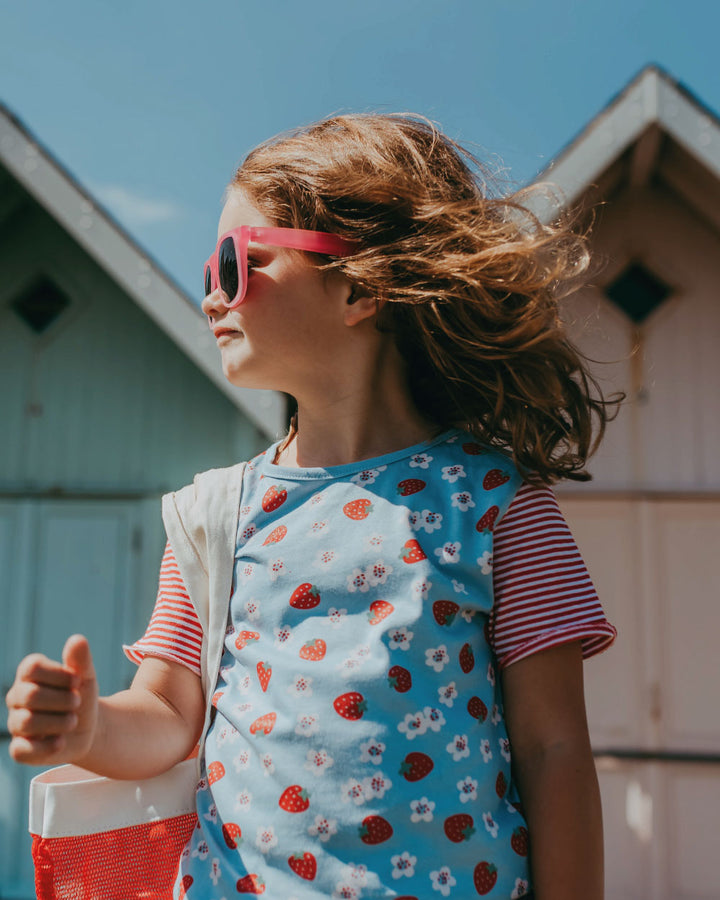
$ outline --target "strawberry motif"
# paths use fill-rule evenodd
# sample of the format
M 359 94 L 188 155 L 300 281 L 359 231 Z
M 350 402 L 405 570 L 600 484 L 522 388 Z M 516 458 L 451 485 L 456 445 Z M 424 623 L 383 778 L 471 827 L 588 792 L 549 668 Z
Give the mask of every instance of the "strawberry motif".
M 185 874 L 182 879 L 179 895 L 179 900 L 183 900 L 187 896 L 187 892 L 193 883 L 194 880 L 192 876 L 188 874 Z
M 493 505 L 486 511 L 476 524 L 476 530 L 481 533 L 489 533 L 493 531 L 496 519 L 500 511 L 498 505 Z
M 506 483 L 510 480 L 510 474 L 500 469 L 495 468 L 488 471 L 484 477 L 483 482 L 483 488 L 486 490 L 492 490 Z
M 466 454 L 475 456 L 483 453 L 483 448 L 480 444 L 473 442 L 467 442 L 462 445 L 462 449 Z
M 309 793 L 301 785 L 292 785 L 284 790 L 278 802 L 280 807 L 284 810 L 291 813 L 298 813 L 306 811 L 309 807 Z
M 418 751 L 414 751 L 407 754 L 400 767 L 399 772 L 409 782 L 415 782 L 424 778 L 431 772 L 434 767 L 433 760 L 426 754 Z
M 444 626 L 451 626 L 460 607 L 456 602 L 448 600 L 438 600 L 433 603 L 432 611 L 435 619 L 438 624 Z
M 343 513 L 349 518 L 353 520 L 361 520 L 366 519 L 373 509 L 372 503 L 368 498 L 364 498 L 348 502 L 343 507 Z
M 345 693 L 339 696 L 333 701 L 333 705 L 336 711 L 340 716 L 349 720 L 356 720 L 361 718 L 367 708 L 367 702 L 362 694 L 353 691 Z
M 459 662 L 462 670 L 466 675 L 473 670 L 475 663 L 473 650 L 470 643 L 465 643 L 459 653 Z
M 455 843 L 460 843 L 469 839 L 475 833 L 474 822 L 473 818 L 467 814 L 456 814 L 447 818 L 444 823 L 444 831 L 449 840 Z
M 217 708 L 219 702 L 224 693 L 223 689 L 214 693 L 211 702 L 213 707 Z
M 401 496 L 409 496 L 423 490 L 426 486 L 426 482 L 420 479 L 414 478 L 410 478 L 402 481 L 397 485 L 397 493 Z
M 220 780 L 225 774 L 225 769 L 222 763 L 218 761 L 214 761 L 209 764 L 207 769 L 208 781 L 211 785 Z
M 394 606 L 389 602 L 382 600 L 377 600 L 370 604 L 370 610 L 368 614 L 368 620 L 371 625 L 375 625 L 379 623 L 389 616 L 394 610 Z
M 488 711 L 486 704 L 477 696 L 473 696 L 468 700 L 467 709 L 470 715 L 481 723 L 485 721 Z
M 276 486 L 271 486 L 266 492 L 262 500 L 262 509 L 267 513 L 271 512 L 279 508 L 287 499 L 287 492 L 285 488 L 278 489 Z
M 256 668 L 262 691 L 266 692 L 271 677 L 272 669 L 269 663 L 261 661 L 257 663 Z
M 242 650 L 252 641 L 256 641 L 260 639 L 260 634 L 254 631 L 242 630 L 237 636 L 235 640 L 235 645 L 238 650 Z
M 381 816 L 373 815 L 365 817 L 362 822 L 358 830 L 360 838 L 365 844 L 374 845 L 382 843 L 390 838 L 393 833 L 393 829 L 390 823 Z
M 222 824 L 222 831 L 223 837 L 228 848 L 232 850 L 237 849 L 238 842 L 241 838 L 241 828 L 235 823 L 230 823 Z
M 268 536 L 263 543 L 263 546 L 279 542 L 287 535 L 287 527 L 283 525 L 278 525 Z
M 263 879 L 255 873 L 251 873 L 244 876 L 237 881 L 236 888 L 238 893 L 262 894 L 265 890 L 265 884 Z
M 505 794 L 507 790 L 507 781 L 503 772 L 501 770 L 497 776 L 495 785 L 495 789 L 497 794 L 499 798 L 502 798 Z
M 250 733 L 254 735 L 257 734 L 262 734 L 267 735 L 272 731 L 276 723 L 277 715 L 275 712 L 271 712 L 257 718 L 250 726 Z
M 518 826 L 513 832 L 511 839 L 511 847 L 517 854 L 524 857 L 528 855 L 529 845 L 529 836 L 527 828 L 523 826 Z
M 289 601 L 291 607 L 302 610 L 311 609 L 319 605 L 321 599 L 319 591 L 315 586 L 310 583 L 303 583 L 295 589 Z
M 326 643 L 323 639 L 317 638 L 313 640 L 305 643 L 301 648 L 299 652 L 299 656 L 304 659 L 311 661 L 317 661 L 322 659 L 326 654 L 327 647 Z
M 405 563 L 410 564 L 416 563 L 427 558 L 419 543 L 416 539 L 409 539 L 404 545 L 400 557 Z
M 398 665 L 393 665 L 388 672 L 388 684 L 399 693 L 406 693 L 412 686 L 412 680 L 411 673 L 403 667 Z
M 485 895 L 491 891 L 497 882 L 497 868 L 491 863 L 486 861 L 482 861 L 475 866 L 473 875 L 475 888 L 478 894 Z
M 288 858 L 288 864 L 292 871 L 300 877 L 306 880 L 311 881 L 315 879 L 317 871 L 317 861 L 314 855 L 309 852 L 299 853 L 299 852 Z

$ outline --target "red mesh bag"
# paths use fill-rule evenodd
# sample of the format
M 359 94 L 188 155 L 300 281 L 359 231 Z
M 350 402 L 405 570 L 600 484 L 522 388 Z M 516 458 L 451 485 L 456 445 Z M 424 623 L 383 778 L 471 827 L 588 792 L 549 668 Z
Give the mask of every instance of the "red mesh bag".
M 30 825 L 37 900 L 170 900 L 181 853 L 197 823 L 195 804 L 197 769 L 195 760 L 187 760 L 160 776 L 140 781 L 122 781 L 103 778 L 74 766 L 60 766 L 32 779 L 30 794 Z

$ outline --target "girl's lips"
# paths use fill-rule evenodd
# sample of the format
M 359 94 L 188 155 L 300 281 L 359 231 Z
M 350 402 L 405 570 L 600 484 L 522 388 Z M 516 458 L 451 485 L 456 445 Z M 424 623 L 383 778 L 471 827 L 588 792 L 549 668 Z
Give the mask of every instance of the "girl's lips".
M 240 331 L 233 329 L 221 328 L 214 331 L 214 335 L 218 341 L 222 338 L 227 337 L 238 336 L 242 335 Z

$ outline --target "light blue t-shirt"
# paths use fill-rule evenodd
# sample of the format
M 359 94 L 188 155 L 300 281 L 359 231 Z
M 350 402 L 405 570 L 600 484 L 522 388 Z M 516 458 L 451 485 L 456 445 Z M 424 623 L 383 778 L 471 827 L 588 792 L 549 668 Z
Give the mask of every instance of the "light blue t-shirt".
M 199 825 L 182 857 L 175 894 L 197 900 L 261 894 L 273 900 L 348 898 L 517 898 L 530 892 L 527 826 L 518 808 L 496 663 L 485 632 L 493 601 L 492 574 L 493 531 L 523 481 L 509 457 L 456 430 L 415 447 L 351 465 L 320 469 L 286 468 L 273 465 L 276 445 L 249 463 L 243 486 L 229 622 L 197 797 Z

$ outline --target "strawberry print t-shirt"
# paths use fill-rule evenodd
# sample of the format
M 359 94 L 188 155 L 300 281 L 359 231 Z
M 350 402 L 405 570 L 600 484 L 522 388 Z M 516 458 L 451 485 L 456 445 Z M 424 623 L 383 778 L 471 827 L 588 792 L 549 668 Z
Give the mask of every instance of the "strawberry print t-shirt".
M 452 431 L 430 442 L 373 460 L 321 470 L 273 466 L 275 446 L 249 464 L 244 480 L 228 627 L 213 704 L 217 711 L 207 736 L 197 803 L 199 824 L 181 859 L 175 895 L 196 900 L 258 894 L 288 900 L 327 898 L 515 898 L 529 894 L 528 834 L 512 775 L 496 659 L 488 642 L 493 599 L 493 532 L 523 481 L 507 455 L 481 446 L 463 432 Z

